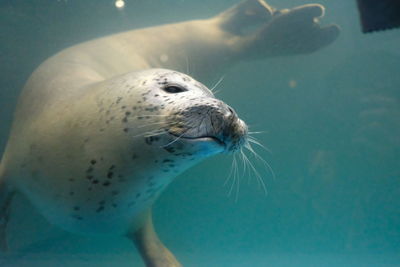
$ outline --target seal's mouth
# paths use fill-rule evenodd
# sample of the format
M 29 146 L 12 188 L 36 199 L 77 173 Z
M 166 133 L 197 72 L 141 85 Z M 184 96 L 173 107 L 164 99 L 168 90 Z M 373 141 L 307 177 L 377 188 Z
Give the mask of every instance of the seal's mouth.
M 226 149 L 227 145 L 224 141 L 219 138 L 215 136 L 208 136 L 210 135 L 202 136 L 187 136 L 179 135 L 175 133 L 171 132 L 168 132 L 168 133 L 176 138 L 185 140 L 189 141 L 204 142 L 212 142 Z
M 168 118 L 168 126 L 167 131 L 175 140 L 171 143 L 179 142 L 179 140 L 191 143 L 193 145 L 198 145 L 203 150 L 207 150 L 216 152 L 234 152 L 240 148 L 245 143 L 247 135 L 247 126 L 229 106 L 218 100 L 212 99 L 207 99 L 195 104 L 191 102 L 191 106 L 178 111 Z

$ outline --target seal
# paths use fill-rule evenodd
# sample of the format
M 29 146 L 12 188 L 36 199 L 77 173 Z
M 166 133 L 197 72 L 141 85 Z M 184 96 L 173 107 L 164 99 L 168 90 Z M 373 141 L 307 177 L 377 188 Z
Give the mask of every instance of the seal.
M 313 52 L 329 44 L 337 37 L 338 29 L 335 25 L 321 27 L 315 18 L 323 15 L 323 7 L 319 5 L 308 5 L 288 10 L 276 10 L 260 0 L 247 0 L 210 19 L 190 21 L 130 31 L 100 38 L 65 49 L 42 63 L 29 78 L 20 96 L 8 142 L 0 166 L 0 240 L 6 248 L 6 227 L 10 214 L 10 203 L 15 192 L 22 192 L 49 221 L 69 231 L 97 235 L 125 235 L 134 241 L 147 266 L 182 266 L 156 236 L 151 217 L 151 206 L 168 184 L 181 172 L 204 159 L 218 153 L 232 153 L 247 143 L 247 126 L 228 105 L 217 99 L 207 87 L 189 76 L 177 71 L 186 68 L 188 60 L 194 68 L 193 76 L 206 80 L 239 60 Z M 261 29 L 249 30 L 256 25 Z

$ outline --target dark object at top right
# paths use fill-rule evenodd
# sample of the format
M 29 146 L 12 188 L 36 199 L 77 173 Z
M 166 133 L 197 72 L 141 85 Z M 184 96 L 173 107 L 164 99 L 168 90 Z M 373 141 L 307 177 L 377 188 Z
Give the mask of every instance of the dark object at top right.
M 400 0 L 357 0 L 358 7 L 360 14 L 361 24 L 363 33 L 367 33 L 375 31 L 385 30 L 400 27 Z

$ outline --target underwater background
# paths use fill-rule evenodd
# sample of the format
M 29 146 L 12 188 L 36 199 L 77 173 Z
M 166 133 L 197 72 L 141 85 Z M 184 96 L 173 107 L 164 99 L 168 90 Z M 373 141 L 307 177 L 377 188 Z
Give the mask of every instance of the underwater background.
M 252 131 L 262 131 L 256 137 L 270 152 L 260 148 L 256 150 L 272 167 L 275 177 L 254 157 L 250 157 L 266 183 L 269 192 L 265 195 L 254 174 L 241 169 L 240 191 L 236 192 L 236 184 L 230 195 L 231 179 L 225 184 L 231 170 L 232 156 L 221 155 L 209 159 L 179 176 L 161 196 L 154 206 L 154 220 L 159 236 L 185 266 L 400 266 L 400 29 L 369 34 L 361 34 L 356 3 L 351 0 L 320 1 L 327 9 L 323 24 L 335 22 L 343 30 L 338 40 L 328 47 L 309 55 L 272 58 L 239 64 L 225 74 L 224 80 L 219 84 L 217 97 L 232 105 L 238 113 L 250 126 Z M 64 48 L 90 39 L 135 28 L 213 16 L 239 1 L 233 0 L 126 0 L 124 10 L 117 9 L 113 0 L 0 0 L 0 154 L 4 150 L 17 98 L 22 87 L 32 71 L 45 59 Z M 12 207 L 12 216 L 9 228 L 12 253 L 7 256 L 0 255 L 0 266 L 144 266 L 131 241 L 123 238 L 90 238 L 67 233 L 47 223 L 22 196 L 18 196 Z M 305 0 L 269 0 L 269 4 L 281 9 L 311 3 Z

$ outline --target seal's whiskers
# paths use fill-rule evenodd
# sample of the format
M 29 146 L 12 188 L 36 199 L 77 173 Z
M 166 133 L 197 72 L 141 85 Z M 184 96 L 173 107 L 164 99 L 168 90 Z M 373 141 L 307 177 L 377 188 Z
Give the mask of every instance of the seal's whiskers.
M 267 196 L 267 189 L 264 180 L 260 174 L 256 169 L 253 164 L 248 158 L 242 150 L 241 153 L 243 159 L 253 172 L 255 175 L 259 184 L 260 185 L 261 185 L 264 192 Z M 257 155 L 256 153 L 255 155 Z
M 188 53 L 185 53 L 186 67 L 186 74 L 191 76 L 190 64 L 188 55 L 186 54 Z
M 248 164 L 246 160 L 247 158 L 244 153 L 243 148 L 241 148 L 240 151 L 240 157 L 242 161 L 243 167 L 243 176 L 247 176 L 248 180 L 248 184 L 250 183 L 251 173 L 250 168 L 246 167 L 248 166 Z
M 226 186 L 228 182 L 232 179 L 234 180 L 232 182 L 230 188 L 228 192 L 228 197 L 230 197 L 232 193 L 235 183 L 236 185 L 236 181 L 238 178 L 238 166 L 236 156 L 236 154 L 234 154 L 231 166 L 230 174 L 229 175 L 225 181 L 223 186 Z
M 235 153 L 233 160 L 233 165 L 234 169 L 233 174 L 233 180 L 229 191 L 228 194 L 229 198 L 232 194 L 233 190 L 235 187 L 236 184 L 235 201 L 236 202 L 238 201 L 240 182 L 240 178 L 239 173 L 238 166 L 236 158 L 236 154 Z
M 149 117 L 173 117 L 173 115 L 165 114 L 148 114 L 144 115 L 141 115 L 133 116 L 134 118 Z
M 211 89 L 210 87 L 210 91 L 214 94 L 216 94 L 221 91 L 221 89 L 217 91 L 214 91 L 221 83 L 224 79 L 225 77 L 225 75 L 221 76 L 221 77 Z
M 156 121 L 158 122 L 153 122 L 146 124 L 141 125 L 136 128 L 142 128 L 150 126 L 159 125 L 166 125 L 166 122 L 164 121 Z
M 262 165 L 265 170 L 272 175 L 272 177 L 275 181 L 275 174 L 272 168 L 268 162 L 256 152 L 252 145 L 253 144 L 260 147 L 264 150 L 272 154 L 272 153 L 267 147 L 262 144 L 252 136 L 249 135 L 261 132 L 249 132 L 244 144 L 238 152 L 238 153 L 233 154 L 233 158 L 231 166 L 231 170 L 229 175 L 225 181 L 224 186 L 228 184 L 232 180 L 228 194 L 230 197 L 235 189 L 235 201 L 237 201 L 240 188 L 240 177 L 248 176 L 248 182 L 250 182 L 252 176 L 255 176 L 258 185 L 267 196 L 268 191 L 263 177 L 260 172 L 258 165 Z M 237 161 L 237 154 L 242 162 L 240 167 Z M 249 156 L 254 157 L 257 161 L 255 162 L 252 161 Z M 246 154 L 247 150 L 250 154 Z M 239 167 L 242 169 L 239 172 Z M 260 164 L 257 164 L 258 161 Z
M 249 136 L 247 140 L 249 141 L 243 146 L 247 149 L 255 156 L 257 160 L 259 160 L 264 166 L 271 174 L 273 179 L 275 180 L 276 177 L 274 172 L 270 164 L 263 158 L 257 153 L 255 151 L 251 145 L 251 143 L 252 143 L 259 146 L 271 154 L 272 154 L 271 150 L 267 148 L 267 147 L 263 145 L 254 138 Z
M 265 131 L 249 131 L 248 133 L 249 135 L 256 134 L 263 134 L 267 132 Z
M 181 134 L 175 138 L 175 139 L 165 145 L 161 146 L 163 148 L 173 144 L 174 143 L 180 139 L 187 131 L 187 130 L 185 131 Z
M 166 133 L 166 130 L 164 128 L 160 128 L 158 129 L 154 129 L 156 130 L 149 131 L 136 135 L 132 136 L 132 138 L 141 137 L 148 137 L 158 135 L 165 133 Z
M 271 154 L 272 154 L 271 150 L 267 148 L 267 147 L 262 144 L 257 140 L 253 137 L 252 136 L 248 136 L 247 141 L 248 139 L 248 143 L 252 143 L 256 145 L 257 145 L 265 150 Z

